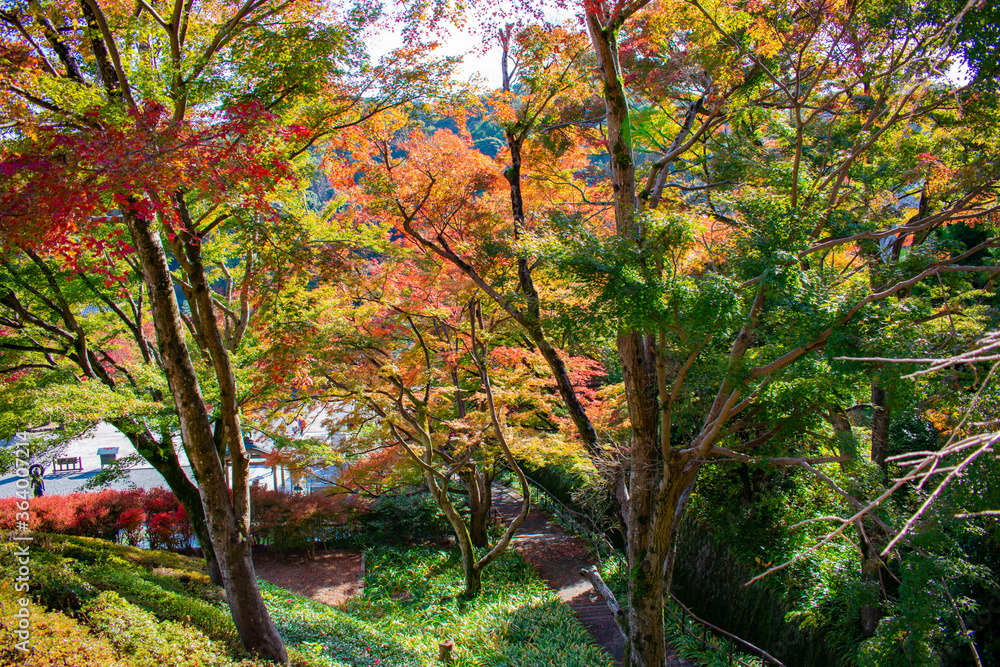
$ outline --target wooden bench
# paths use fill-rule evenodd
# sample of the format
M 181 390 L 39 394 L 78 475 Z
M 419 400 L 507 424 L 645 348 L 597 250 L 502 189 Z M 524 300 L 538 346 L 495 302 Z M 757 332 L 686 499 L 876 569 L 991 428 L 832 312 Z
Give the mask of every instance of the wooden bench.
M 54 472 L 77 471 L 83 471 L 81 457 L 64 457 L 62 458 L 56 458 L 54 464 Z

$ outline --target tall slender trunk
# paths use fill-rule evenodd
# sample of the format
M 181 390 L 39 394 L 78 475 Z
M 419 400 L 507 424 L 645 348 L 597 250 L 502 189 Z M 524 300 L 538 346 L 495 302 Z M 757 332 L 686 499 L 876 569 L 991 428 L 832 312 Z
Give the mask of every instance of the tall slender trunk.
M 283 642 L 270 618 L 258 588 L 248 538 L 240 529 L 239 520 L 231 503 L 222 464 L 215 446 L 210 415 L 201 393 L 194 367 L 187 346 L 165 253 L 157 230 L 151 223 L 124 206 L 123 215 L 141 261 L 144 281 L 148 290 L 159 352 L 179 416 L 182 439 L 198 483 L 211 543 L 218 560 L 235 625 L 244 646 L 265 659 L 287 664 L 288 656 Z
M 210 578 L 213 584 L 223 586 L 224 582 L 212 545 L 206 522 L 204 510 L 198 488 L 190 481 L 180 465 L 173 447 L 167 442 L 161 442 L 147 432 L 133 432 L 134 424 L 126 423 L 122 420 L 112 420 L 112 424 L 126 435 L 138 452 L 163 477 L 185 511 L 201 548 L 206 562 Z
M 236 393 L 235 375 L 223 334 L 219 327 L 202 256 L 202 240 L 188 231 L 184 231 L 174 237 L 184 255 L 193 298 L 197 305 L 203 340 L 210 354 L 220 393 L 219 419 L 223 427 L 222 437 L 227 447 L 232 469 L 232 504 L 236 514 L 240 531 L 249 540 L 250 529 L 249 460 L 246 454 Z M 191 230 L 193 226 L 182 192 L 177 192 L 174 197 L 181 220 L 187 230 Z
M 891 410 L 889 406 L 889 394 L 880 383 L 880 379 L 876 378 L 872 380 L 871 391 L 871 397 L 873 408 L 873 418 L 871 442 L 871 460 L 877 464 L 885 473 L 887 469 L 887 462 L 889 442 L 889 429 L 891 421 Z
M 469 493 L 469 508 L 470 518 L 469 527 L 471 540 L 473 545 L 480 548 L 488 546 L 489 540 L 487 532 L 490 512 L 492 508 L 492 491 L 491 486 L 493 479 L 492 475 L 486 474 L 481 471 L 478 465 L 472 462 L 469 470 L 463 474 L 464 480 Z
M 550 368 L 558 390 L 569 415 L 587 450 L 593 452 L 597 446 L 596 431 L 577 395 L 562 357 L 547 339 L 541 326 L 540 299 L 532 278 L 528 259 L 523 254 L 518 257 L 518 277 L 519 287 L 526 301 L 522 325 Z M 511 207 L 515 225 L 515 240 L 519 240 L 524 228 L 524 213 L 521 186 L 521 152 L 523 141 L 508 130 L 506 136 L 511 155 L 511 165 L 505 174 L 510 186 Z
M 470 598 L 477 596 L 481 589 L 481 570 L 477 567 L 474 547 L 470 533 L 464 519 L 454 506 L 447 494 L 447 483 L 439 483 L 435 473 L 430 469 L 423 467 L 423 474 L 427 487 L 439 508 L 451 526 L 459 548 L 465 582 L 465 588 L 463 595 Z M 433 455 L 432 445 L 426 423 L 422 423 L 418 431 L 422 447 L 429 457 Z M 432 462 L 425 460 L 428 465 Z
M 528 258 L 523 254 L 518 255 L 518 286 L 525 299 L 525 308 L 520 311 L 517 321 L 524 329 L 547 363 L 567 411 L 587 451 L 593 453 L 597 451 L 597 433 L 578 397 L 562 357 L 547 339 L 541 325 L 540 299 L 532 277 Z M 515 242 L 520 242 L 525 228 L 525 218 L 522 188 L 522 148 L 530 127 L 520 120 L 513 128 L 505 129 L 505 137 L 510 153 L 511 164 L 504 174 L 509 186 Z M 508 66 L 508 54 L 507 50 L 510 27 L 500 34 L 503 51 L 501 62 L 504 92 L 511 92 L 512 88 Z
M 840 405 L 826 405 L 826 418 L 834 430 L 839 455 L 853 459 L 858 452 L 848 416 Z M 865 585 L 881 586 L 879 572 L 881 562 L 878 557 L 878 550 L 871 545 L 864 527 L 863 521 L 859 520 L 855 522 L 861 554 L 861 580 Z M 867 636 L 874 635 L 881 612 L 879 604 L 861 604 L 860 613 L 862 632 Z M 848 460 L 840 463 L 842 471 L 852 465 L 852 461 Z

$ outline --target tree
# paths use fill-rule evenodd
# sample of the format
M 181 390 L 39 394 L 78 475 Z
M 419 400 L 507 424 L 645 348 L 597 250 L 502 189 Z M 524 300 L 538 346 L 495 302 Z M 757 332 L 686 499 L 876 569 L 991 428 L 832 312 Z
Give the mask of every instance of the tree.
M 343 416 L 339 421 L 354 424 L 356 433 L 345 438 L 338 447 L 363 450 L 365 460 L 390 458 L 396 466 L 406 464 L 419 476 L 451 526 L 459 549 L 465 578 L 465 595 L 471 597 L 480 593 L 482 572 L 506 549 L 530 508 L 530 489 L 511 451 L 503 415 L 494 398 L 483 314 L 468 281 L 454 269 L 448 270 L 420 258 L 408 258 L 413 250 L 390 249 L 378 259 L 358 267 L 356 282 L 316 288 L 327 292 L 323 310 L 316 312 L 307 361 L 300 358 L 291 361 L 306 365 L 314 384 L 324 384 L 324 392 L 311 398 Z M 502 537 L 490 546 L 486 530 L 490 515 L 493 480 L 504 465 L 519 478 L 523 497 L 520 514 L 507 526 Z M 450 495 L 459 490 L 468 497 L 470 519 L 467 523 Z M 357 424 L 374 421 L 372 428 L 358 429 Z M 361 486 L 356 469 L 347 474 Z M 477 554 L 476 548 L 488 548 L 485 554 Z
M 160 473 L 177 496 L 191 522 L 206 559 L 213 583 L 223 583 L 205 524 L 204 512 L 198 490 L 181 469 L 173 441 L 175 424 L 172 410 L 163 410 L 165 382 L 158 371 L 156 350 L 148 335 L 142 285 L 136 281 L 138 268 L 132 264 L 125 270 L 133 276 L 128 282 L 113 281 L 110 286 L 86 273 L 69 272 L 30 249 L 11 246 L 4 260 L 3 292 L 0 296 L 0 323 L 6 334 L 0 342 L 4 363 L 0 371 L 7 379 L 6 391 L 16 393 L 18 409 L 28 411 L 10 416 L 14 430 L 44 421 L 59 421 L 69 436 L 91 427 L 98 418 L 111 423 L 128 438 L 139 454 Z M 128 263 L 128 257 L 117 260 L 116 264 Z
M 778 464 L 808 464 L 809 456 L 762 457 L 758 452 L 796 422 L 796 408 L 776 409 L 777 390 L 833 347 L 848 324 L 871 317 L 888 298 L 910 292 L 931 277 L 957 271 L 996 269 L 960 266 L 967 253 L 944 256 L 913 251 L 908 265 L 886 274 L 878 285 L 860 286 L 838 262 L 862 260 L 859 271 L 877 271 L 854 246 L 891 239 L 903 246 L 952 220 L 977 218 L 993 210 L 996 166 L 988 152 L 954 154 L 954 169 L 971 177 L 954 179 L 922 213 L 906 213 L 906 197 L 928 177 L 916 168 L 923 144 L 941 137 L 947 144 L 949 114 L 958 113 L 949 83 L 934 68 L 950 54 L 953 20 L 918 27 L 906 20 L 910 7 L 824 3 L 808 9 L 705 7 L 696 1 L 655 5 L 642 1 L 583 5 L 603 88 L 617 239 L 605 254 L 618 262 L 611 274 L 582 260 L 580 264 L 602 283 L 603 295 L 619 304 L 613 312 L 620 326 L 617 342 L 627 390 L 632 434 L 628 489 L 629 665 L 663 665 L 663 587 L 674 532 L 700 467 L 711 459 L 762 460 Z M 691 101 L 664 124 L 675 129 L 673 139 L 649 165 L 641 191 L 635 148 L 640 131 L 631 112 L 655 101 L 629 98 L 619 39 L 644 33 L 659 56 L 671 64 L 671 45 L 685 44 L 677 57 L 702 69 L 680 82 Z M 719 222 L 730 239 L 726 244 L 698 232 Z M 690 390 L 692 377 L 714 383 L 714 391 Z M 697 253 L 709 260 L 697 269 L 684 266 Z M 727 160 L 727 150 L 735 148 L 743 159 Z M 889 199 L 879 208 L 872 205 L 878 195 Z M 705 398 L 703 411 L 690 402 Z M 683 194 L 668 198 L 668 186 Z
M 335 13 L 321 3 L 249 1 L 233 8 L 176 2 L 166 11 L 143 1 L 133 8 L 103 6 L 96 0 L 43 7 L 36 2 L 0 13 L 4 31 L 5 120 L 3 217 L 8 241 L 60 257 L 72 268 L 76 247 L 102 244 L 137 257 L 149 301 L 158 352 L 174 403 L 184 445 L 197 479 L 211 542 L 220 566 L 237 630 L 245 645 L 265 658 L 287 663 L 287 654 L 258 592 L 250 556 L 247 472 L 232 351 L 246 328 L 249 309 L 229 310 L 213 290 L 211 259 L 204 250 L 213 232 L 227 228 L 245 230 L 246 236 L 267 244 L 269 229 L 283 220 L 274 205 L 279 184 L 295 180 L 290 159 L 306 153 L 311 145 L 346 125 L 418 95 L 422 84 L 444 71 L 439 65 L 396 67 L 412 54 L 396 53 L 375 69 L 367 66 L 355 31 L 373 17 L 366 11 Z M 222 459 L 227 451 L 233 462 L 232 498 L 224 476 Z M 191 316 L 181 312 L 174 290 L 175 281 L 183 286 Z M 186 324 L 209 373 L 199 374 L 199 361 L 186 338 Z M 202 386 L 207 378 L 219 395 L 210 407 Z M 109 224 L 118 225 L 117 236 L 104 236 Z M 374 78 L 382 80 L 378 94 L 370 95 Z M 243 273 L 254 274 L 249 255 Z

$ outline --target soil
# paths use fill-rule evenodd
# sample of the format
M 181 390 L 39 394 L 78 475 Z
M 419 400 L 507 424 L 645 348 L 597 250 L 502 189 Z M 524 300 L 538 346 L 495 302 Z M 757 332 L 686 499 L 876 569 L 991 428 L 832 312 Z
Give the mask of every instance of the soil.
M 287 589 L 321 603 L 337 607 L 348 599 L 360 594 L 363 589 L 363 560 L 360 550 L 319 550 L 312 556 L 307 552 L 272 553 L 262 549 L 254 549 L 254 566 L 258 577 L 270 583 Z

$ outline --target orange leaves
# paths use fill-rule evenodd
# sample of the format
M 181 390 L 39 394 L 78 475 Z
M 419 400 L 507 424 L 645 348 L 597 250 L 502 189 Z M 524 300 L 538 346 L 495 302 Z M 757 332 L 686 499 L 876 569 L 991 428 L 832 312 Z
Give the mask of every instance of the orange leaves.
M 345 189 L 353 208 L 338 215 L 353 216 L 356 225 L 375 223 L 394 226 L 398 230 L 405 228 L 432 240 L 443 239 L 455 252 L 481 254 L 484 244 L 497 237 L 499 228 L 505 224 L 509 201 L 498 164 L 472 147 L 469 139 L 447 130 L 438 130 L 430 134 L 410 127 L 404 112 L 390 112 L 356 128 L 330 145 L 325 162 L 331 179 Z

